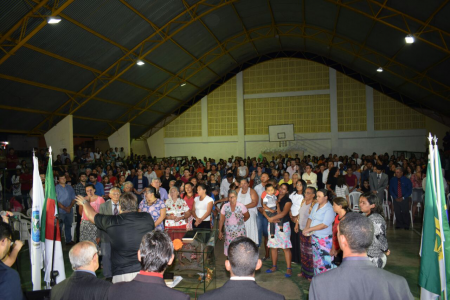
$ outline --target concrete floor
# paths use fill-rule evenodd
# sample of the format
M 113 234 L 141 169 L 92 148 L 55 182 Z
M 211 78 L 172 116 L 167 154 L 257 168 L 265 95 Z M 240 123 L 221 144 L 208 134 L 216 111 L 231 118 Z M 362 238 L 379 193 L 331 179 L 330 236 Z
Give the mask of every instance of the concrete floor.
M 421 229 L 415 225 L 415 230 L 397 230 L 389 223 L 387 232 L 387 236 L 391 253 L 387 260 L 386 270 L 405 277 L 410 287 L 411 292 L 416 299 L 420 298 L 418 282 L 420 263 L 419 251 L 420 247 L 420 235 Z M 293 263 L 293 276 L 290 278 L 285 278 L 286 266 L 283 253 L 279 253 L 279 260 L 278 265 L 279 269 L 276 273 L 268 274 L 264 272 L 271 267 L 271 261 L 264 262 L 261 270 L 256 272 L 256 280 L 259 285 L 263 287 L 284 295 L 286 299 L 308 299 L 309 282 L 305 279 L 296 276 L 299 272 L 299 266 Z M 24 246 L 17 262 L 13 267 L 19 270 L 23 288 L 27 290 L 31 290 L 31 275 L 28 246 Z M 223 242 L 219 241 L 216 246 L 215 252 L 216 258 L 216 287 L 222 286 L 229 278 L 229 274 L 225 269 L 224 265 L 225 257 L 223 254 Z M 66 276 L 68 277 L 72 272 L 68 258 L 68 252 L 69 248 L 64 247 L 66 267 Z M 101 270 L 97 270 L 98 277 L 102 277 Z M 265 256 L 264 255 L 261 248 L 261 257 Z

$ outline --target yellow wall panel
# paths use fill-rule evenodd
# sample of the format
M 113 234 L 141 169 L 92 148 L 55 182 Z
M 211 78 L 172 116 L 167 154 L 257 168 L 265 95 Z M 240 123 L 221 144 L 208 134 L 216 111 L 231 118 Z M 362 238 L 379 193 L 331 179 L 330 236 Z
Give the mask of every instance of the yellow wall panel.
M 391 130 L 414 129 L 418 129 L 425 128 L 425 116 L 416 111 L 385 95 L 375 90 L 374 91 L 374 124 L 375 130 Z
M 244 71 L 243 77 L 244 83 L 244 94 L 250 94 L 269 93 L 295 91 L 320 90 L 329 88 L 329 69 L 324 65 L 306 60 L 291 58 L 281 58 L 261 63 L 256 65 Z
M 271 98 L 251 99 L 246 99 L 244 104 L 245 112 L 245 135 L 264 135 L 268 134 L 268 126 L 273 125 L 294 124 L 294 133 L 306 133 L 327 132 L 331 132 L 330 121 L 330 100 L 329 95 L 310 95 L 306 96 L 278 97 Z
M 236 78 L 234 77 L 208 95 L 207 99 L 208 107 L 207 105 L 208 117 L 208 136 L 230 136 L 237 135 L 237 103 L 236 82 Z
M 342 132 L 359 131 L 366 131 L 367 127 L 365 85 L 341 73 L 336 72 L 338 116 L 338 131 Z
M 186 111 L 174 120 L 164 128 L 164 137 L 167 138 L 192 137 L 199 137 L 202 135 L 201 114 L 201 101 L 200 101 Z

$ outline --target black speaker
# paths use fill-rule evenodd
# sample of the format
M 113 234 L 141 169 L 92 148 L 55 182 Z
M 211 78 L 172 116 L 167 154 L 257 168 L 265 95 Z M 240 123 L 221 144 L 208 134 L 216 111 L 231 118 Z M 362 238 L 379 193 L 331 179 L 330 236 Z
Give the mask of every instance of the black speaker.
M 25 298 L 28 300 L 50 300 L 50 291 L 52 290 L 42 290 L 38 291 L 30 291 L 25 293 Z

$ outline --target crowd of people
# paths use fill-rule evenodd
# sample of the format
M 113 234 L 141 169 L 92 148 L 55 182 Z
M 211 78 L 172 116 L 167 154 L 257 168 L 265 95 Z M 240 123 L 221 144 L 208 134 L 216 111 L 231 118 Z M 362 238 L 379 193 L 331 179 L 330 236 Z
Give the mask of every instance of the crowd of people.
M 279 249 L 284 254 L 286 265 L 285 277 L 292 277 L 292 263 L 298 264 L 301 271 L 297 276 L 313 282 L 323 273 L 338 274 L 345 264 L 349 272 L 353 267 L 352 256 L 363 257 L 362 261 L 371 263 L 374 268 L 384 269 L 390 252 L 386 235 L 386 218 L 382 204 L 390 205 L 395 216 L 395 228 L 410 229 L 410 206 L 414 217 L 418 219 L 417 203 L 422 203 L 427 162 L 425 157 L 397 157 L 386 154 L 339 156 L 335 155 L 295 157 L 288 156 L 248 158 L 234 157 L 219 160 L 193 157 L 155 159 L 131 154 L 127 157 L 116 149 L 104 152 L 80 151 L 72 161 L 66 150 L 56 159 L 66 164 L 53 163 L 60 218 L 64 231 L 65 244 L 73 246 L 71 260 L 74 269 L 72 258 L 77 253 L 89 252 L 87 264 L 91 268 L 98 268 L 98 254 L 101 249 L 104 278 L 115 284 L 110 287 L 102 283 L 102 290 L 115 300 L 126 288 L 133 287 L 138 295 L 145 295 L 148 287 L 141 284 L 159 282 L 159 275 L 173 260 L 173 250 L 170 239 L 179 238 L 176 233 L 189 230 L 218 228 L 220 240 L 224 240 L 224 253 L 227 258 L 226 269 L 238 276 L 249 276 L 261 267 L 261 261 L 272 260 L 272 266 L 265 273 L 276 273 Z M 239 249 L 255 250 L 256 259 L 248 257 L 247 275 L 238 275 L 235 270 L 244 263 L 232 264 L 240 259 L 233 248 L 235 241 L 241 242 Z M 155 272 L 153 263 L 143 261 L 155 259 L 147 247 L 156 247 L 152 237 L 165 245 L 167 260 Z M 391 284 L 398 282 L 407 298 L 411 296 L 404 279 L 394 278 Z M 221 293 L 237 284 L 231 282 L 215 292 L 217 297 L 224 297 Z M 355 235 L 349 226 L 362 226 L 366 235 Z M 312 284 L 310 295 L 322 300 L 317 285 Z M 351 203 L 349 195 L 354 192 L 360 192 L 359 203 Z M 75 210 L 77 225 L 75 237 L 70 234 Z M 344 235 L 342 227 L 350 215 L 351 219 Z M 259 261 L 259 247 L 264 247 L 264 254 Z M 371 270 L 372 274 L 381 275 L 388 272 Z M 184 295 L 174 293 L 173 298 L 184 299 Z M 236 286 L 244 288 L 244 284 Z

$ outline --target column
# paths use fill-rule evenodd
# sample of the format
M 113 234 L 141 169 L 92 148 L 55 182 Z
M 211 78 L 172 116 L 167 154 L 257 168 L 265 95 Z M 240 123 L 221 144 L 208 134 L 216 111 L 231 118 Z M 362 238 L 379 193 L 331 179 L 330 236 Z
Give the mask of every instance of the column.
M 245 152 L 245 131 L 244 108 L 244 96 L 243 77 L 243 73 L 239 72 L 236 76 L 236 81 L 237 103 L 237 115 L 238 137 L 238 144 L 237 151 L 238 149 L 237 155 L 240 156 L 245 157 L 246 153 Z
M 373 88 L 370 87 L 366 85 L 365 87 L 366 103 L 366 111 L 367 117 L 366 115 L 367 131 L 367 136 L 369 137 L 373 137 L 375 132 L 374 125 L 374 111 L 373 92 Z
M 121 146 L 122 147 L 124 148 L 125 156 L 131 155 L 130 154 L 130 145 L 131 141 L 130 134 L 130 123 L 127 123 L 124 125 L 119 129 L 111 135 L 108 138 L 109 146 L 114 149 L 116 147 L 120 150 Z
M 338 147 L 339 149 L 338 140 L 338 119 L 337 96 L 337 92 L 336 73 L 336 69 L 329 68 L 329 74 L 330 96 L 330 111 L 331 133 L 331 153 L 338 153 Z
M 207 105 L 208 107 L 207 100 L 207 96 L 206 96 L 201 99 L 201 117 L 202 137 L 202 142 L 205 143 L 207 142 L 208 136 L 208 112 Z
M 73 115 L 68 115 L 48 131 L 44 135 L 45 140 L 48 147 L 52 146 L 53 154 L 53 159 L 57 159 L 55 158 L 63 152 L 64 147 L 70 155 L 72 161 L 74 157 L 73 132 Z

